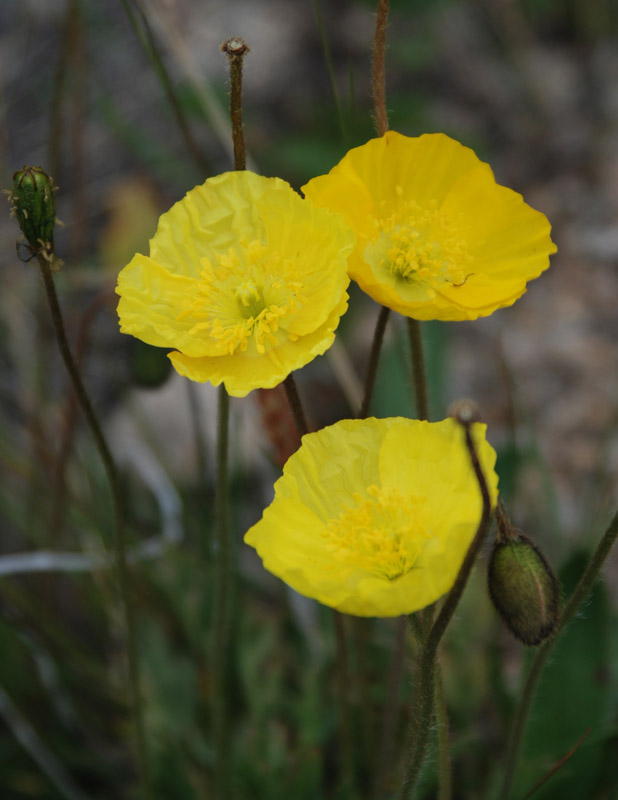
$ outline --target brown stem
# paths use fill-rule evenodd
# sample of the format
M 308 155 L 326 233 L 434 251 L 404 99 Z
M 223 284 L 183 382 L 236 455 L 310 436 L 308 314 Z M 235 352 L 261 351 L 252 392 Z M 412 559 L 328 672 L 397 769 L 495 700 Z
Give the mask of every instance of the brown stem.
M 372 69 L 372 91 L 374 103 L 374 112 L 376 129 L 379 136 L 383 136 L 388 129 L 388 119 L 386 105 L 385 76 L 385 62 L 386 36 L 389 6 L 389 0 L 378 0 L 376 16 L 376 25 L 373 52 Z
M 284 381 L 284 386 L 288 400 L 295 422 L 298 432 L 301 437 L 310 431 L 295 381 L 291 373 Z
M 382 305 L 377 321 L 367 371 L 363 401 L 359 414 L 360 419 L 365 419 L 368 415 L 376 377 L 378 364 L 386 327 L 390 312 L 388 307 Z
M 228 55 L 230 71 L 230 113 L 232 130 L 235 170 L 246 170 L 246 158 L 242 114 L 242 80 L 243 58 L 251 50 L 240 37 L 233 37 L 222 44 L 221 50 Z

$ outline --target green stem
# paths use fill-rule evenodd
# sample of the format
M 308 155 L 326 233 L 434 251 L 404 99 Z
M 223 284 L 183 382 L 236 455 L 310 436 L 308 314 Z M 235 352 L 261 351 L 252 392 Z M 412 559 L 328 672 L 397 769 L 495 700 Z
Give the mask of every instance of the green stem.
M 376 377 L 378 364 L 386 327 L 390 312 L 388 307 L 382 305 L 377 321 L 367 371 L 363 401 L 359 414 L 359 418 L 365 419 L 368 415 Z
M 180 102 L 176 96 L 176 92 L 158 47 L 146 14 L 138 7 L 145 35 L 141 30 L 130 4 L 129 0 L 121 0 L 126 13 L 135 32 L 149 58 L 166 96 L 188 150 L 198 168 L 203 173 L 208 175 L 211 171 L 210 166 L 197 144 L 192 134 Z
M 379 751 L 371 796 L 376 800 L 382 800 L 384 796 L 384 787 L 388 773 L 392 767 L 394 760 L 393 755 L 399 705 L 398 700 L 404 673 L 408 624 L 408 617 L 402 616 L 397 618 L 395 640 L 391 662 L 386 683 L 387 696 L 383 711 L 380 729 Z
M 91 431 L 111 486 L 115 528 L 114 550 L 127 639 L 127 655 L 129 674 L 129 686 L 143 798 L 152 797 L 140 688 L 140 678 L 137 651 L 134 604 L 130 588 L 126 552 L 126 540 L 123 497 L 118 472 L 106 440 L 72 355 L 66 334 L 62 314 L 55 288 L 50 261 L 40 253 L 37 257 L 45 289 L 60 353 L 72 383 L 74 390 Z
M 374 103 L 374 112 L 376 129 L 379 136 L 383 136 L 388 129 L 388 118 L 386 106 L 385 77 L 385 61 L 386 35 L 389 6 L 389 0 L 378 0 L 372 64 L 372 91 Z
M 450 739 L 448 719 L 448 712 L 442 674 L 437 663 L 436 684 L 436 694 L 435 699 L 437 723 L 438 745 L 438 774 L 439 780 L 437 800 L 451 800 L 452 790 Z
M 227 679 L 229 656 L 230 630 L 230 555 L 228 525 L 228 475 L 229 397 L 223 384 L 219 387 L 218 399 L 217 470 L 216 497 L 216 588 L 214 612 L 213 673 L 212 698 L 213 724 L 215 747 L 215 799 L 220 800 L 228 800 L 228 702 Z
M 429 418 L 427 385 L 421 325 L 418 320 L 407 318 L 407 325 L 412 361 L 413 380 L 415 393 L 417 418 L 421 420 L 426 420 Z
M 354 756 L 350 702 L 349 694 L 350 678 L 345 637 L 344 618 L 340 612 L 333 610 L 333 616 L 336 644 L 338 689 L 341 719 L 340 736 L 340 743 L 342 759 L 342 769 L 344 789 L 344 797 L 354 792 L 355 787 L 354 774 Z
M 436 661 L 438 646 L 452 618 L 463 593 L 476 558 L 487 535 L 492 514 L 489 491 L 478 458 L 475 446 L 470 433 L 470 423 L 461 421 L 465 435 L 466 444 L 482 497 L 483 508 L 480 522 L 475 536 L 467 552 L 454 584 L 446 598 L 430 631 L 421 656 L 419 671 L 419 691 L 420 705 L 417 724 L 417 732 L 410 757 L 405 779 L 399 795 L 400 800 L 411 799 L 423 766 L 433 720 L 436 678 Z
M 521 698 L 514 720 L 507 748 L 503 781 L 500 796 L 501 800 L 508 800 L 512 790 L 512 784 L 522 743 L 527 721 L 543 669 L 554 646 L 560 636 L 590 593 L 600 573 L 602 567 L 618 535 L 618 511 L 613 517 L 587 567 L 566 604 L 561 615 L 553 637 L 537 650 L 529 668 Z

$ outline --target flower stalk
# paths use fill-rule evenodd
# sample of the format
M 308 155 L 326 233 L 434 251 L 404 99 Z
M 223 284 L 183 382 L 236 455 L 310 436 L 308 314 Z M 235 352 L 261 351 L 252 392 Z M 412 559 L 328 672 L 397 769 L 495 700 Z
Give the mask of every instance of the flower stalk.
M 482 498 L 482 514 L 476 534 L 467 552 L 454 584 L 446 598 L 426 640 L 421 656 L 419 671 L 419 708 L 417 722 L 417 734 L 413 744 L 405 777 L 399 796 L 400 800 L 411 800 L 424 763 L 431 730 L 433 724 L 436 687 L 437 650 L 445 631 L 453 616 L 465 588 L 477 556 L 488 533 L 492 512 L 490 493 L 471 433 L 471 426 L 477 419 L 475 410 L 470 403 L 460 403 L 454 412 L 454 416 L 464 429 L 465 442 Z
M 425 365 L 422 336 L 421 324 L 417 319 L 408 318 L 406 320 L 412 360 L 412 372 L 415 395 L 417 417 L 422 420 L 429 420 L 428 396 Z
M 230 73 L 230 113 L 232 129 L 234 156 L 234 166 L 236 170 L 246 170 L 246 155 L 243 128 L 242 107 L 242 77 L 244 56 L 251 50 L 240 37 L 232 37 L 224 42 L 221 46 L 221 50 L 228 56 Z
M 561 635 L 589 595 L 618 536 L 618 511 L 614 516 L 599 543 L 586 569 L 565 605 L 556 627 L 554 635 L 541 647 L 536 652 L 527 674 L 521 698 L 516 711 L 506 751 L 504 772 L 500 793 L 501 800 L 509 800 L 512 790 L 513 780 L 529 715 L 542 673 L 553 648 Z
M 47 253 L 38 253 L 36 257 L 39 265 L 51 314 L 53 326 L 62 358 L 72 383 L 75 394 L 89 426 L 102 461 L 111 487 L 114 516 L 114 551 L 125 626 L 129 680 L 130 704 L 132 711 L 142 792 L 144 798 L 151 798 L 150 773 L 140 688 L 140 673 L 138 660 L 134 602 L 129 586 L 129 574 L 127 562 L 124 504 L 118 471 L 94 409 L 85 388 L 70 349 L 52 274 L 52 261 Z
M 378 136 L 382 136 L 388 129 L 388 118 L 386 106 L 385 77 L 385 62 L 386 36 L 389 7 L 389 0 L 378 0 L 372 63 L 372 90 L 374 105 L 375 124 Z
M 363 419 L 368 416 L 376 378 L 379 359 L 384 338 L 386 327 L 390 313 L 390 309 L 386 306 L 382 306 L 377 321 L 370 354 L 365 382 L 364 395 L 362 404 L 359 414 L 359 418 Z
M 288 400 L 299 436 L 302 438 L 305 434 L 309 432 L 309 428 L 306 417 L 298 391 L 297 386 L 292 374 L 291 373 L 284 379 L 284 386 Z
M 140 675 L 137 648 L 134 601 L 130 590 L 126 548 L 125 510 L 121 483 L 116 465 L 99 421 L 83 382 L 67 338 L 63 317 L 52 272 L 63 264 L 55 255 L 53 229 L 56 222 L 53 181 L 41 168 L 27 166 L 13 175 L 13 188 L 10 198 L 13 203 L 12 210 L 28 243 L 27 248 L 39 265 L 54 330 L 60 353 L 78 401 L 92 434 L 111 488 L 114 519 L 114 556 L 125 628 L 128 674 L 128 693 L 133 722 L 142 795 L 145 800 L 152 796 L 152 792 L 140 687 Z
M 212 703 L 215 750 L 215 797 L 220 800 L 228 797 L 229 769 L 229 726 L 228 722 L 229 706 L 227 683 L 230 643 L 231 603 L 231 576 L 229 530 L 228 478 L 229 436 L 229 395 L 222 384 L 218 391 L 217 468 L 216 495 L 216 556 L 215 560 L 216 578 L 213 632 L 214 637 Z
M 229 668 L 229 657 L 231 634 L 231 584 L 232 580 L 229 533 L 229 395 L 224 384 L 220 384 L 218 395 L 216 513 L 215 520 L 217 545 L 215 562 L 216 574 L 213 638 L 214 636 L 212 702 L 215 755 L 214 784 L 216 800 L 226 800 L 229 796 L 229 701 L 227 679 Z M 241 39 L 230 39 L 222 45 L 222 49 L 229 56 L 231 89 L 230 106 L 234 151 L 234 168 L 239 171 L 245 170 L 246 164 L 242 119 L 242 59 L 248 48 Z

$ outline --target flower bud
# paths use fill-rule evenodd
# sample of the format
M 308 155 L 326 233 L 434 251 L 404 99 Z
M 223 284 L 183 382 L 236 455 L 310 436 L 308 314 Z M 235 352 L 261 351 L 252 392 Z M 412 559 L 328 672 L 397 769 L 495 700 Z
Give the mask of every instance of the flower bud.
M 13 187 L 11 198 L 13 204 L 13 210 L 23 234 L 34 252 L 40 251 L 48 258 L 52 256 L 54 248 L 53 239 L 53 230 L 56 219 L 52 179 L 39 167 L 25 167 L 13 175 Z
M 511 529 L 508 536 L 499 536 L 495 543 L 489 560 L 488 585 L 492 601 L 503 621 L 513 635 L 526 645 L 535 646 L 540 644 L 552 634 L 557 623 L 559 604 L 559 584 L 550 566 L 537 546 L 525 535 Z

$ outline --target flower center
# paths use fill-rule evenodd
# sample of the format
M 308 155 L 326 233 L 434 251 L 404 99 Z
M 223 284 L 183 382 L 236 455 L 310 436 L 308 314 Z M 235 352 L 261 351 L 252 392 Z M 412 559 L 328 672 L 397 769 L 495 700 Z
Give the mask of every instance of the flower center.
M 337 559 L 388 580 L 393 580 L 407 573 L 413 566 L 430 534 L 423 520 L 425 516 L 425 499 L 416 495 L 405 495 L 395 488 L 385 489 L 372 485 L 367 489 L 368 497 L 354 496 L 358 504 L 353 508 L 346 508 L 338 518 L 329 522 L 324 536 L 328 539 L 328 547 L 335 554 Z
M 465 282 L 471 258 L 465 240 L 447 217 L 434 207 L 425 209 L 413 202 L 407 202 L 391 216 L 378 221 L 378 235 L 366 246 L 365 257 L 378 276 L 385 278 L 399 290 L 406 294 L 406 289 L 413 289 L 417 296 L 421 289 L 425 299 L 432 299 L 443 284 L 460 285 Z M 409 299 L 423 299 L 420 295 Z
M 236 300 L 241 314 L 247 320 L 258 317 L 265 307 L 265 301 L 262 287 L 257 285 L 254 281 L 247 281 L 240 284 L 235 291 Z
M 191 295 L 187 297 L 187 307 L 180 317 L 192 317 L 195 321 L 190 333 L 208 337 L 220 355 L 232 355 L 237 352 L 246 352 L 250 355 L 262 354 L 293 336 L 285 330 L 304 302 L 303 285 L 295 273 L 294 264 L 258 241 L 241 243 L 224 254 L 217 254 L 215 265 L 207 258 L 202 259 L 198 280 Z

